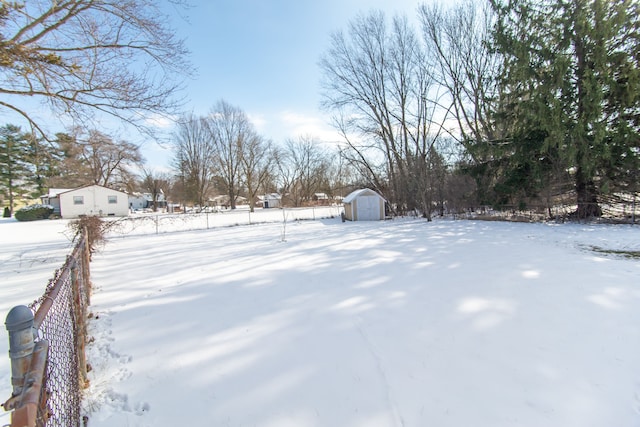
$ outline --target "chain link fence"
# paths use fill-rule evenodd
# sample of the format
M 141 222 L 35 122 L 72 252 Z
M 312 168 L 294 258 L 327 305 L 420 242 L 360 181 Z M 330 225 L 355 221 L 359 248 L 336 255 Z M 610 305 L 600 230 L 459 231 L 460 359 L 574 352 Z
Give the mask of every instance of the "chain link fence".
M 11 427 L 65 427 L 80 426 L 82 421 L 80 412 L 81 390 L 87 386 L 85 351 L 87 310 L 90 302 L 89 248 L 85 233 L 79 234 L 76 245 L 63 266 L 55 272 L 54 276 L 49 282 L 43 295 L 27 307 L 21 306 L 14 307 L 8 314 L 6 324 L 9 334 L 13 392 L 9 400 L 3 404 L 6 411 L 13 411 Z
M 267 209 L 259 208 L 252 212 L 247 209 L 221 210 L 210 212 L 169 214 L 163 213 L 132 215 L 122 218 L 112 220 L 113 224 L 108 227 L 111 235 L 123 235 L 160 234 L 169 232 L 197 230 L 246 225 L 253 225 L 267 223 L 285 223 L 304 220 L 314 220 L 326 218 L 339 218 L 343 210 L 343 206 L 330 206 L 307 207 L 297 208 L 271 208 Z

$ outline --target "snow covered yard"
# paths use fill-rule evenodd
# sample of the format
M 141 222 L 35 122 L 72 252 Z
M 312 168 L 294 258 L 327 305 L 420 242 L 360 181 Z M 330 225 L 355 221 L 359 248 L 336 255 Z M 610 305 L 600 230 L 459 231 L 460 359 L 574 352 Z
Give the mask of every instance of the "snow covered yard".
M 72 249 L 73 232 L 67 227 L 68 221 L 64 220 L 50 221 L 18 222 L 12 218 L 0 218 L 0 316 L 1 320 L 0 347 L 0 403 L 4 403 L 12 394 L 10 361 L 8 351 L 9 346 L 8 337 L 4 323 L 9 310 L 16 305 L 27 305 L 41 296 L 55 271 L 62 266 Z M 0 425 L 8 424 L 11 416 L 0 408 Z
M 92 385 L 85 399 L 91 426 L 164 426 L 187 425 L 236 426 L 494 426 L 640 426 L 640 261 L 591 252 L 589 248 L 640 250 L 640 228 L 628 226 L 516 224 L 490 222 L 401 220 L 371 223 L 344 223 L 335 219 L 288 224 L 284 243 L 281 223 L 139 237 L 115 238 L 93 259 L 92 272 L 96 289 L 92 301 L 95 320 L 90 324 L 95 340 L 90 351 Z
M 93 298 L 89 360 L 93 368 L 84 406 L 91 426 L 348 426 L 500 426 L 640 426 L 640 261 L 594 251 L 590 248 L 640 251 L 640 226 L 521 224 L 492 222 L 399 220 L 369 223 L 343 223 L 337 219 L 282 224 L 278 223 L 151 235 L 113 236 L 92 262 Z M 71 247 L 63 221 L 20 223 L 0 221 L 1 274 L 0 307 L 4 316 L 13 305 L 27 303 L 38 297 L 55 269 L 60 266 Z M 11 392 L 6 332 L 0 346 L 0 391 L 3 401 Z M 8 423 L 8 416 L 0 414 L 0 424 Z

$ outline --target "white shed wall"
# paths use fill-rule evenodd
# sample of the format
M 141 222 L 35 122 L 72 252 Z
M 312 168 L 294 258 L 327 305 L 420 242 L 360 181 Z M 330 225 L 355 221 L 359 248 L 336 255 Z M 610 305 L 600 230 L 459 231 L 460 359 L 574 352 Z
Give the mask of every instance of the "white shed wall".
M 362 190 L 357 190 L 348 195 L 344 200 L 345 218 L 353 221 L 360 221 L 383 220 L 385 217 L 385 199 L 376 192 L 369 189 L 360 189 Z

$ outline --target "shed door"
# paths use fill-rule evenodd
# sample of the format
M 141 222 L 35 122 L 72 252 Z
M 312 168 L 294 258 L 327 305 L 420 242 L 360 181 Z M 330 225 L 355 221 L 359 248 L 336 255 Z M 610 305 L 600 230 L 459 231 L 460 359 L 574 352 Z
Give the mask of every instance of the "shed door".
M 365 221 L 370 220 L 380 220 L 378 197 L 374 196 L 360 196 L 357 200 L 357 220 Z

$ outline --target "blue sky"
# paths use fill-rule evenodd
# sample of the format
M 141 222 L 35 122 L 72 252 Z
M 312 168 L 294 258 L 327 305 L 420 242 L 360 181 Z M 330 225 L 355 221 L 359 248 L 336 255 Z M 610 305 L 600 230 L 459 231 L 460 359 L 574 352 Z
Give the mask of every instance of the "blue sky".
M 192 0 L 192 8 L 178 11 L 184 18 L 174 15 L 172 25 L 191 51 L 191 60 L 197 71 L 197 78 L 189 81 L 185 95 L 189 99 L 184 107 L 198 115 L 205 115 L 219 99 L 223 99 L 245 111 L 263 136 L 277 142 L 307 134 L 323 140 L 334 140 L 338 137 L 328 124 L 329 118 L 320 111 L 320 71 L 318 65 L 321 55 L 328 50 L 331 32 L 346 29 L 348 22 L 361 12 L 365 13 L 373 9 L 382 10 L 390 17 L 397 13 L 413 17 L 417 16 L 418 0 L 330 0 L 316 1 L 294 0 Z

